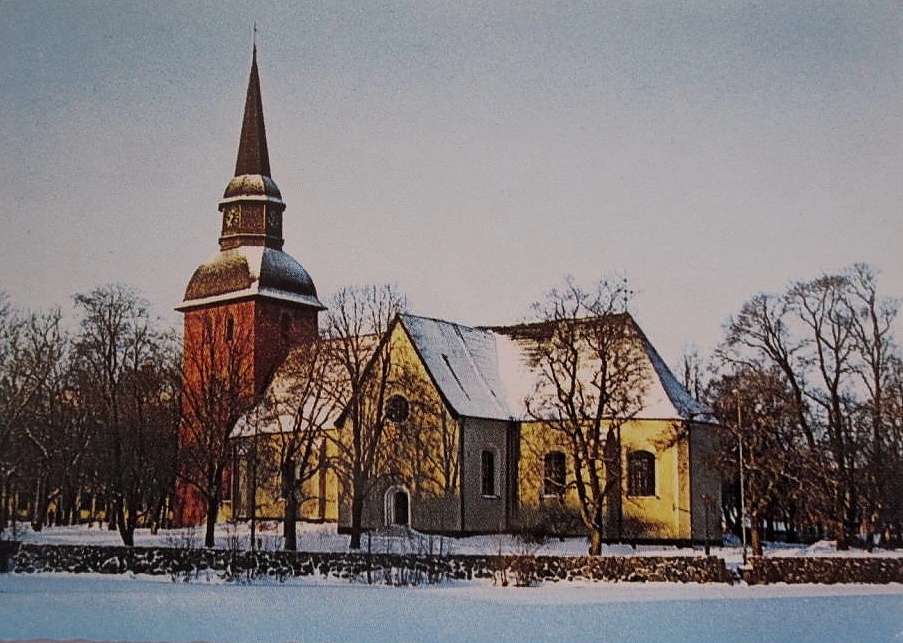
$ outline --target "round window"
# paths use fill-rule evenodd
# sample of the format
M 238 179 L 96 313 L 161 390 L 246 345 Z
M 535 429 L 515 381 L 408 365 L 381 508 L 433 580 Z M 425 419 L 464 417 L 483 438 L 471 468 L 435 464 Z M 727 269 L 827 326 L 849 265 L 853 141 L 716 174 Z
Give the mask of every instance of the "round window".
M 390 421 L 398 423 L 403 422 L 409 418 L 409 401 L 404 397 L 400 395 L 393 395 L 388 400 L 386 404 L 386 416 Z

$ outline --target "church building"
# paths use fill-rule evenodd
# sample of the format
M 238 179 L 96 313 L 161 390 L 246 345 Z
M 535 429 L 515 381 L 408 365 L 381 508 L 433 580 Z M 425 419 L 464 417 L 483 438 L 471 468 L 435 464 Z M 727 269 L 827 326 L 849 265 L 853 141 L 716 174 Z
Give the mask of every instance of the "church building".
M 555 330 L 554 322 L 478 328 L 427 317 L 399 314 L 383 336 L 369 339 L 370 365 L 359 382 L 344 382 L 345 397 L 328 420 L 328 436 L 318 443 L 316 474 L 306 481 L 299 512 L 300 519 L 335 522 L 340 530 L 352 525 L 350 490 L 330 464 L 351 435 L 350 403 L 377 405 L 395 460 L 391 474 L 374 481 L 359 511 L 363 529 L 402 528 L 455 535 L 517 531 L 544 512 L 559 516 L 579 514 L 574 455 L 554 427 L 555 420 L 530 406 L 545 385 L 536 356 Z M 235 172 L 218 206 L 223 220 L 218 252 L 194 272 L 179 308 L 185 315 L 184 373 L 187 405 L 184 409 L 183 443 L 192 441 L 191 423 L 203 424 L 206 408 L 190 400 L 210 398 L 203 384 L 215 372 L 221 389 L 239 391 L 240 408 L 216 408 L 214 415 L 232 420 L 231 440 L 235 458 L 221 477 L 223 509 L 218 518 L 281 518 L 286 506 L 277 484 L 263 485 L 260 477 L 279 475 L 277 466 L 268 473 L 247 464 L 248 439 L 274 440 L 288 429 L 278 413 L 267 413 L 263 405 L 291 407 L 300 371 L 292 365 L 318 339 L 318 313 L 324 310 L 309 274 L 283 249 L 282 218 L 286 206 L 270 174 L 255 48 Z M 637 406 L 628 418 L 608 418 L 606 422 L 619 427 L 615 459 L 622 472 L 606 506 L 605 538 L 683 542 L 720 539 L 720 478 L 712 462 L 715 446 L 715 418 L 677 380 L 634 320 L 624 313 L 621 319 L 644 378 L 636 392 Z M 218 516 L 204 515 L 205 498 L 187 485 L 179 490 L 179 524 L 195 524 Z M 560 527 L 566 533 L 581 533 L 582 525 L 573 521 Z M 371 366 L 379 361 L 388 365 L 381 374 Z M 388 378 L 379 387 L 369 385 L 379 376 Z

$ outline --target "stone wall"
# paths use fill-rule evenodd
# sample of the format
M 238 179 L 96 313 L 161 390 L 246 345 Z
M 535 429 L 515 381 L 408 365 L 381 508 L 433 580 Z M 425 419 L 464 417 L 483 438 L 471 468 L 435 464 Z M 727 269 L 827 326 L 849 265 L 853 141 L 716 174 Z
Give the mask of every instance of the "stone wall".
M 15 557 L 14 572 L 133 573 L 164 575 L 187 580 L 201 572 L 210 571 L 231 578 L 266 576 L 281 579 L 292 577 L 315 576 L 390 583 L 418 584 L 449 579 L 494 579 L 503 584 L 527 585 L 545 581 L 602 580 L 610 581 L 731 582 L 732 578 L 722 559 L 711 557 L 598 557 L 492 556 L 463 555 L 441 556 L 348 553 L 255 552 L 200 549 L 80 546 L 22 544 Z
M 790 583 L 821 583 L 825 584 L 846 583 L 866 583 L 875 584 L 895 582 L 899 583 L 903 582 L 903 558 L 893 557 L 870 557 L 854 556 L 852 557 L 789 557 L 751 558 L 747 568 L 740 570 L 742 579 L 749 584 L 762 584 L 779 582 Z
M 364 582 L 417 585 L 445 580 L 492 579 L 500 584 L 527 585 L 549 582 L 585 580 L 635 582 L 709 582 L 730 583 L 735 580 L 722 559 L 715 557 L 674 556 L 670 557 L 573 557 L 514 555 L 495 556 L 459 555 L 443 556 L 348 553 L 316 553 L 271 551 L 257 552 L 177 548 L 141 548 L 22 544 L 14 556 L 13 571 L 20 573 L 48 572 L 97 573 L 138 573 L 170 576 L 175 580 L 188 580 L 204 572 L 215 573 L 228 580 L 261 577 L 280 579 L 310 576 L 355 580 Z M 903 583 L 903 558 L 875 557 L 773 557 L 750 559 L 748 567 L 740 571 L 743 580 L 750 584 L 776 583 Z

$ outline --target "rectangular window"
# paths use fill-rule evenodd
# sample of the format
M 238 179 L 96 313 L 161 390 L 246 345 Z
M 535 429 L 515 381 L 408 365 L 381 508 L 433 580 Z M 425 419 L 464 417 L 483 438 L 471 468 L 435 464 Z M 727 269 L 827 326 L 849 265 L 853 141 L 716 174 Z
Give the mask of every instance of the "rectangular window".
M 564 493 L 566 481 L 566 464 L 565 453 L 558 451 L 547 453 L 544 459 L 544 470 L 543 495 L 548 496 L 558 496 Z
M 628 494 L 632 496 L 651 496 L 655 495 L 655 456 L 651 453 L 643 451 L 638 451 L 628 454 Z
M 482 452 L 481 461 L 481 487 L 483 496 L 497 496 L 496 481 L 496 471 L 495 452 L 486 450 Z

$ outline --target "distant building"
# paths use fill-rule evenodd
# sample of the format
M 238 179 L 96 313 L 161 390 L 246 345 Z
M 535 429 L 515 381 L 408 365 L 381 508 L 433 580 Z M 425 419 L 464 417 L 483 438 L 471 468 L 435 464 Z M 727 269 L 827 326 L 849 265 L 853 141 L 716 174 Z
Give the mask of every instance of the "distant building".
M 392 475 L 379 480 L 363 506 L 363 526 L 367 529 L 402 526 L 428 532 L 459 534 L 515 531 L 546 509 L 575 513 L 572 454 L 527 403 L 540 381 L 533 354 L 552 329 L 550 322 L 478 329 L 428 317 L 398 315 L 384 337 L 369 339 L 371 354 L 391 355 L 391 371 L 380 398 L 399 450 L 416 443 Z M 315 341 L 320 303 L 310 277 L 296 261 L 282 251 L 281 223 L 284 205 L 269 170 L 255 54 L 251 74 L 236 173 L 220 203 L 223 225 L 219 254 L 195 271 L 179 309 L 185 312 L 186 388 L 198 380 L 190 367 L 192 354 L 219 347 L 221 368 L 238 344 L 244 345 L 246 406 L 259 404 L 237 422 L 233 430 L 235 454 L 223 517 L 247 518 L 253 508 L 260 517 L 281 518 L 283 503 L 277 484 L 262 485 L 260 476 L 279 475 L 249 468 L 247 440 L 272 440 L 289 429 L 279 412 L 264 412 L 260 404 L 289 403 L 298 370 L 291 366 L 305 342 Z M 643 388 L 641 408 L 621 427 L 619 448 L 622 476 L 606 521 L 605 534 L 609 539 L 690 541 L 720 538 L 720 478 L 710 462 L 714 449 L 714 417 L 677 380 L 631 317 L 627 319 L 648 379 Z M 317 474 L 306 482 L 299 514 L 306 520 L 336 521 L 343 530 L 350 526 L 349 494 L 330 467 L 330 448 L 323 442 Z M 180 490 L 181 523 L 196 524 L 204 519 L 203 505 L 186 489 Z M 348 408 L 337 408 L 329 427 L 336 442 L 348 439 Z M 582 530 L 576 522 L 561 527 L 572 534 Z M 358 390 L 367 391 L 366 379 L 376 376 L 368 370 Z M 353 382 L 342 383 L 349 396 Z M 205 334 L 214 325 L 224 330 Z

